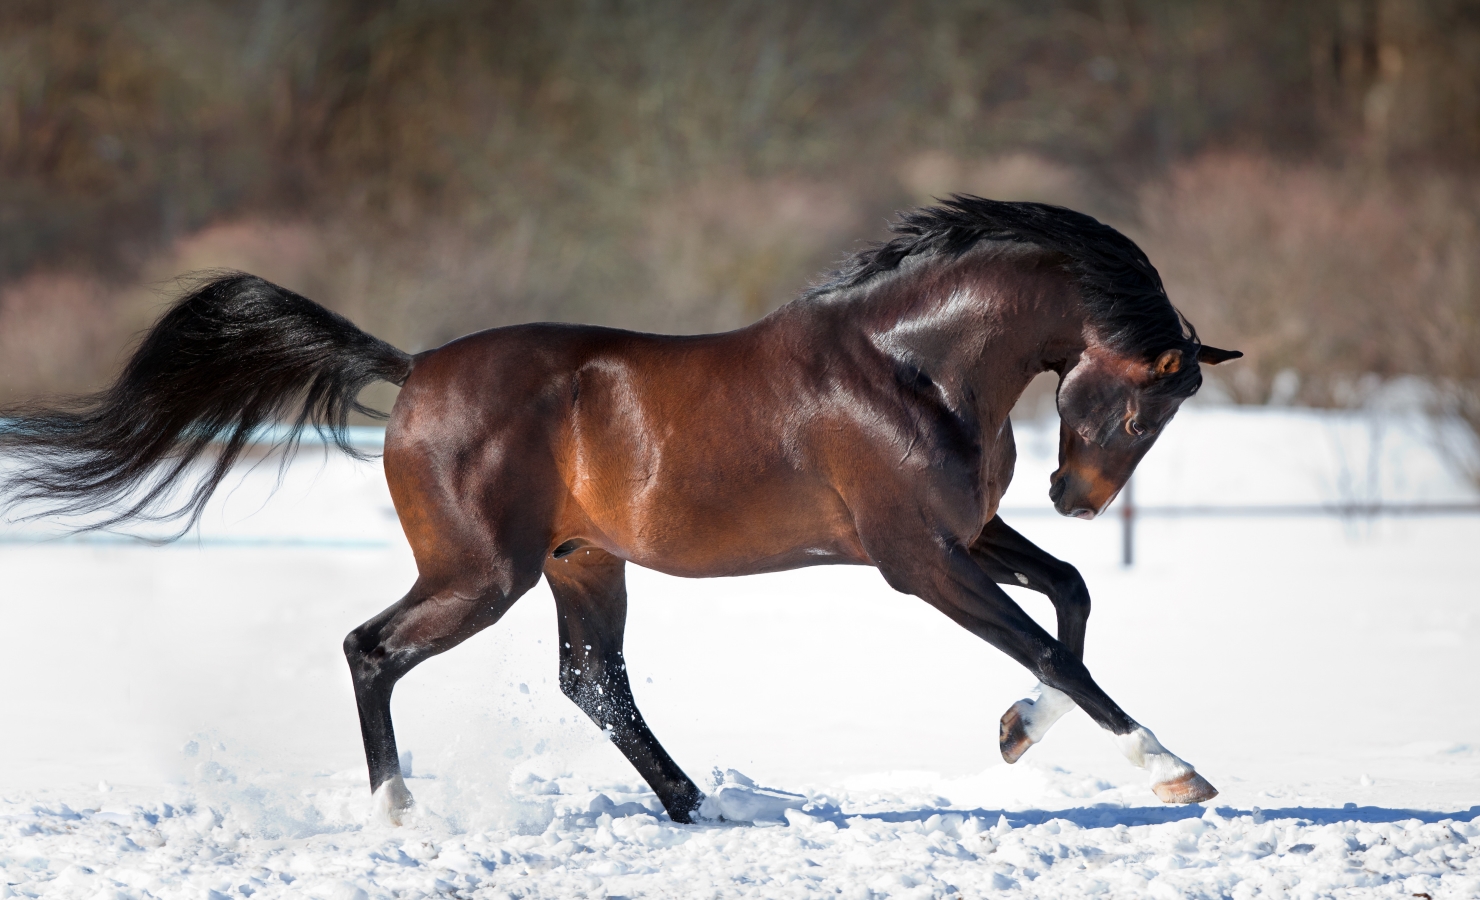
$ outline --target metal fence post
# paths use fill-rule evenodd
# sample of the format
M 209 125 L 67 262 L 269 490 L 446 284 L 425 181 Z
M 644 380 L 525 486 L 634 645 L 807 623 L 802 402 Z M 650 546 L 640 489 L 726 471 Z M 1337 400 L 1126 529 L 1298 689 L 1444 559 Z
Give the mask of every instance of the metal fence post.
M 1134 478 L 1127 480 L 1121 496 L 1122 544 L 1122 564 L 1126 567 L 1132 566 L 1134 559 L 1134 538 L 1135 508 L 1133 492 Z

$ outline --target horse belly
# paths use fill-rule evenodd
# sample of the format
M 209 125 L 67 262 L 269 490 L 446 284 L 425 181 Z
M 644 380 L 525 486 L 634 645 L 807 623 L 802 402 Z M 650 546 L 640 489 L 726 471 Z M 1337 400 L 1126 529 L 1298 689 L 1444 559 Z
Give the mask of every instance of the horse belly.
M 697 473 L 639 484 L 630 495 L 613 502 L 610 492 L 573 490 L 574 498 L 592 527 L 590 540 L 613 554 L 647 568 L 678 576 L 703 577 L 750 574 L 831 563 L 867 562 L 848 511 L 831 488 L 802 479 L 760 479 Z

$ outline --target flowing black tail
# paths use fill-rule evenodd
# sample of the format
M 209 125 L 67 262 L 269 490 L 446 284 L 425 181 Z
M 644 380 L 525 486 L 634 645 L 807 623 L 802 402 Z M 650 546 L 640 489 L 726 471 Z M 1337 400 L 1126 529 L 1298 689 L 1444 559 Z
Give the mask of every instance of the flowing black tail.
M 0 507 L 26 506 L 29 516 L 105 514 L 81 527 L 87 531 L 134 521 L 186 520 L 177 537 L 193 527 L 209 498 L 260 427 L 281 420 L 290 426 L 281 444 L 290 454 L 304 428 L 312 424 L 329 435 L 340 449 L 358 458 L 345 433 L 352 410 L 383 418 L 357 401 L 361 389 L 379 380 L 402 384 L 412 368 L 411 356 L 363 332 L 345 318 L 301 296 L 256 277 L 241 273 L 215 273 L 175 303 L 144 338 L 116 381 L 104 391 L 48 409 L 33 405 L 4 411 L 0 432 Z M 213 445 L 218 448 L 208 471 L 182 503 L 170 504 L 176 486 Z

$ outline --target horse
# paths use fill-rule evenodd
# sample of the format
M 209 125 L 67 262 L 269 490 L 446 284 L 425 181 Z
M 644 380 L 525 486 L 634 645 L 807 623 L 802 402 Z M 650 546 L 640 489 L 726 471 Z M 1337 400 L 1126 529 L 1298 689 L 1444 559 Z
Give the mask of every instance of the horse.
M 91 515 L 79 528 L 109 528 L 133 521 L 183 521 L 183 535 L 260 427 L 286 422 L 285 454 L 311 426 L 351 454 L 346 425 L 364 387 L 379 380 L 401 386 L 386 424 L 383 469 L 418 575 L 403 598 L 349 633 L 343 646 L 353 681 L 374 806 L 396 824 L 414 803 L 401 775 L 390 711 L 392 688 L 415 666 L 493 625 L 544 576 L 558 613 L 560 688 L 617 746 L 655 793 L 673 822 L 692 822 L 705 795 L 656 740 L 633 700 L 623 654 L 628 562 L 683 577 L 734 576 L 825 564 L 873 565 L 892 588 L 920 598 L 1026 668 L 1039 680 L 1033 696 L 1014 703 L 999 720 L 1003 760 L 1013 764 L 1075 705 L 1103 727 L 1166 804 L 1208 801 L 1217 790 L 1104 693 L 1082 662 L 1091 595 L 1077 569 L 1033 545 L 996 515 L 1016 462 L 1009 411 L 1037 373 L 1058 373 L 1059 463 L 1047 493 L 1058 513 L 1089 520 L 1104 511 L 1210 366 L 1242 355 L 1205 345 L 1168 298 L 1156 269 L 1135 242 L 1088 215 L 1053 206 L 955 196 L 895 218 L 892 238 L 849 256 L 836 271 L 751 325 L 724 333 L 676 337 L 570 324 L 526 324 L 481 331 L 413 356 L 300 295 L 245 273 L 208 272 L 165 312 L 106 390 L 57 405 L 13 408 L 0 444 L 13 464 L 0 480 L 6 505 L 41 504 L 42 514 Z M 1001 587 L 1022 585 L 1045 595 L 1057 611 L 1057 636 L 1040 627 Z

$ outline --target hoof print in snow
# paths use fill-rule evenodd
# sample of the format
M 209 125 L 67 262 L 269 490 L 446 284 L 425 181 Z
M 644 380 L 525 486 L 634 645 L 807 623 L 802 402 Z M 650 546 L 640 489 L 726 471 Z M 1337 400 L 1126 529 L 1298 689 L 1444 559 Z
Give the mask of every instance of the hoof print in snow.
M 1171 781 L 1152 785 L 1152 789 L 1158 799 L 1167 804 L 1189 804 L 1207 801 L 1217 796 L 1218 790 L 1193 770 Z

